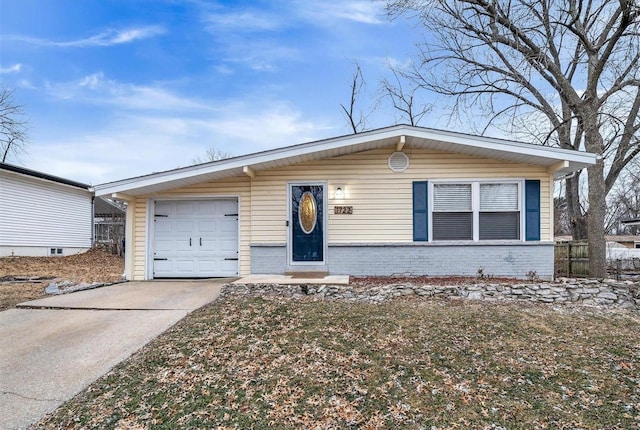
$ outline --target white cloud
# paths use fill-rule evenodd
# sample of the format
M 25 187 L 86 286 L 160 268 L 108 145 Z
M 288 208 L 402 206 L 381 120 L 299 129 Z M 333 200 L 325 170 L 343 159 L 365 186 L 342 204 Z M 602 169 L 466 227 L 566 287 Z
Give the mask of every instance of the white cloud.
M 201 6 L 201 19 L 205 24 L 205 28 L 217 41 L 223 55 L 222 61 L 246 65 L 256 71 L 274 72 L 279 70 L 282 62 L 303 60 L 310 52 L 302 52 L 291 38 L 281 39 L 278 30 L 295 30 L 311 27 L 321 27 L 335 34 L 338 29 L 341 34 L 345 34 L 351 23 L 381 24 L 382 6 L 375 2 L 364 0 L 339 1 L 335 0 L 320 1 L 296 0 L 289 0 L 284 2 L 274 3 L 270 11 L 257 10 L 253 8 L 228 8 L 215 5 Z M 259 38 L 254 33 L 260 33 Z M 272 38 L 265 38 L 266 34 Z
M 95 90 L 99 87 L 104 80 L 104 76 L 102 72 L 94 73 L 95 74 L 88 75 L 81 79 L 78 83 L 78 87 L 86 87 L 90 89 Z
M 312 24 L 325 24 L 334 25 L 336 19 L 352 21 L 365 24 L 382 24 L 384 21 L 380 18 L 383 14 L 383 7 L 379 2 L 375 2 L 364 0 L 342 1 L 321 1 L 317 2 L 301 0 L 293 0 L 293 6 L 299 15 L 305 18 Z
M 248 32 L 271 31 L 275 30 L 281 27 L 282 23 L 280 17 L 276 15 L 267 13 L 250 10 L 245 10 L 241 11 L 236 11 L 225 13 L 219 12 L 203 14 L 202 19 L 206 26 L 207 30 L 213 33 L 233 31 L 234 32 Z
M 57 130 L 47 130 L 46 135 L 34 136 L 27 162 L 31 168 L 86 183 L 97 184 L 191 165 L 194 157 L 202 156 L 210 146 L 235 156 L 322 138 L 337 134 L 332 125 L 302 120 L 301 113 L 286 103 L 251 93 L 242 99 L 216 100 L 207 110 L 192 112 L 124 111 L 97 127 L 91 132 L 75 131 L 69 123 Z
M 22 65 L 18 63 L 11 66 L 5 67 L 0 67 L 0 74 L 2 74 L 17 73 L 21 71 Z
M 410 70 L 413 65 L 415 61 L 411 58 L 405 58 L 405 60 L 401 60 L 393 57 L 385 57 L 377 60 L 378 63 L 384 63 L 386 67 L 390 67 L 396 70 Z
M 301 52 L 297 49 L 291 48 L 267 41 L 261 41 L 252 43 L 246 41 L 232 49 L 228 49 L 229 53 L 224 59 L 226 62 L 235 63 L 242 63 L 257 71 L 264 71 L 273 72 L 278 70 L 277 64 L 282 61 L 298 61 L 302 56 Z M 231 43 L 228 47 L 235 46 Z
M 241 152 L 236 151 L 232 148 L 223 148 L 237 155 L 277 147 L 289 145 L 315 139 L 326 136 L 332 127 L 328 125 L 303 120 L 301 113 L 284 103 L 266 101 L 264 105 L 252 108 L 253 101 L 241 101 L 228 105 L 229 109 L 222 114 L 199 123 L 221 142 L 235 142 L 233 146 L 241 150 Z
M 21 88 L 33 90 L 38 88 L 29 80 L 25 79 L 20 79 L 19 81 L 18 79 L 16 86 Z
M 217 65 L 213 68 L 220 74 L 225 75 L 230 75 L 234 73 L 234 70 L 230 67 L 226 65 L 222 64 L 221 65 Z
M 240 33 L 264 31 L 274 31 L 286 27 L 297 25 L 302 21 L 310 25 L 335 25 L 337 20 L 343 20 L 366 24 L 381 24 L 385 22 L 383 5 L 379 2 L 375 2 L 368 0 L 350 0 L 346 1 L 334 0 L 290 0 L 286 2 L 276 3 L 275 11 L 267 12 L 250 8 L 243 9 L 239 8 L 232 9 L 219 7 L 214 7 L 214 11 L 211 11 L 211 5 L 201 6 L 202 12 L 202 21 L 207 25 L 206 29 L 213 33 L 222 32 L 229 32 Z
M 165 33 L 165 29 L 159 26 L 144 26 L 125 29 L 110 29 L 89 37 L 81 39 L 66 41 L 55 41 L 46 39 L 15 35 L 11 35 L 5 36 L 5 39 L 19 41 L 40 46 L 65 47 L 75 47 L 110 46 L 128 43 L 157 36 Z
M 229 117 L 211 121 L 174 118 L 131 118 L 119 121 L 91 135 L 78 136 L 40 144 L 38 149 L 32 148 L 29 164 L 34 169 L 88 183 L 97 184 L 190 165 L 194 157 L 203 155 L 210 146 L 237 155 L 305 141 L 318 132 L 312 123 L 300 122 L 298 118 L 282 112 L 257 112 L 243 117 Z
M 127 83 L 122 83 L 105 78 L 103 72 L 98 72 L 86 76 L 76 81 L 61 83 L 47 84 L 46 87 L 50 95 L 61 99 L 78 101 L 99 104 L 112 104 L 123 110 L 148 110 L 165 111 L 200 110 L 209 108 L 206 104 L 198 100 L 181 96 L 159 86 L 144 86 Z

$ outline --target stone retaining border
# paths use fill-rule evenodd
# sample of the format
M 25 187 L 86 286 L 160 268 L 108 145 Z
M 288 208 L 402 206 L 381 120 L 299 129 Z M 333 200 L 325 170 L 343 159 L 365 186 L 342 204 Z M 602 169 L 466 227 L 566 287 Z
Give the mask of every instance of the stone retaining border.
M 367 288 L 338 285 L 319 285 L 297 284 L 292 285 L 270 284 L 228 284 L 223 287 L 220 297 L 235 296 L 249 296 L 253 297 L 268 296 L 297 297 L 309 296 L 329 300 L 342 300 L 366 303 L 379 303 L 398 297 L 414 296 L 447 298 L 454 297 L 478 300 L 499 301 L 521 301 L 558 304 L 575 304 L 609 306 L 636 310 L 640 309 L 640 282 L 627 281 L 560 278 L 553 282 L 517 283 L 519 284 L 481 282 L 459 285 L 435 285 L 406 283 L 391 283 L 387 285 Z

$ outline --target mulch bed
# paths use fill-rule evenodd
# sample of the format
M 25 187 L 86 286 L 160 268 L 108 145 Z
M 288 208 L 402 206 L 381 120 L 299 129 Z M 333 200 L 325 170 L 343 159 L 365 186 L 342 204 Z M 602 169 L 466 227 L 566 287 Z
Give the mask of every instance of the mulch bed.
M 92 249 L 85 253 L 58 257 L 6 257 L 0 258 L 0 310 L 9 309 L 22 302 L 47 296 L 44 291 L 50 282 L 69 281 L 76 283 L 110 283 L 120 281 L 124 270 L 124 263 L 123 258 L 98 249 Z

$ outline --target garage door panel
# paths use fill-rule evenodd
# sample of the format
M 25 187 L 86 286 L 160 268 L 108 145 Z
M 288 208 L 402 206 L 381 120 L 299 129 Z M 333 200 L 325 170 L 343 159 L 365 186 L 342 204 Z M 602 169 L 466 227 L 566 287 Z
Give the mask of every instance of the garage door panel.
M 156 202 L 155 209 L 155 214 L 158 215 L 169 215 L 173 210 L 173 206 L 172 202 Z
M 219 205 L 218 206 L 218 214 L 223 215 L 232 214 L 237 213 L 237 210 L 238 206 L 236 201 L 221 201 Z
M 211 259 L 199 259 L 198 262 L 198 268 L 200 271 L 207 272 L 218 272 L 219 270 L 219 265 L 217 260 Z
M 164 217 L 156 217 L 154 236 L 154 271 L 154 277 L 201 277 L 234 276 L 238 275 L 238 218 L 237 214 L 238 204 L 235 200 L 204 200 L 200 201 L 171 201 L 157 202 L 155 207 L 156 215 L 168 215 Z
M 227 220 L 220 221 L 220 225 L 219 230 L 222 233 L 237 233 L 238 229 L 238 223 L 237 219 L 230 219 L 232 220 L 227 219 Z
M 172 223 L 169 221 L 161 220 L 163 221 L 157 220 L 156 219 L 155 225 L 155 229 L 156 233 L 161 232 L 159 233 L 171 232 L 172 230 Z
M 174 249 L 179 252 L 193 252 L 193 240 L 185 239 L 179 239 L 174 241 L 172 245 L 172 249 Z
M 215 216 L 220 214 L 221 210 L 221 202 L 209 201 L 202 201 L 198 203 L 198 207 L 199 213 L 208 215 L 209 216 Z
M 157 240 L 156 239 L 155 248 L 156 253 L 161 252 L 171 252 L 174 246 L 172 240 Z
M 200 247 L 200 251 L 205 252 L 214 252 L 219 251 L 219 249 L 218 240 L 214 238 L 203 238 L 202 243 Z
M 236 260 L 224 260 L 220 262 L 220 272 L 226 274 L 226 276 L 236 276 L 233 274 L 237 274 L 237 265 L 238 261 Z
M 198 221 L 198 225 L 197 227 L 198 233 L 216 233 L 218 229 L 218 224 L 216 221 L 210 220 L 200 220 Z
M 195 266 L 195 261 L 192 259 L 179 259 L 176 263 L 176 268 L 178 273 L 183 273 L 190 274 L 194 272 Z
M 175 231 L 181 233 L 193 233 L 195 232 L 194 223 L 193 221 L 175 221 L 175 225 L 176 225 Z
M 157 260 L 155 261 L 154 262 L 154 266 L 156 274 L 163 273 L 171 273 L 172 271 L 172 262 L 169 261 Z
M 222 239 L 218 241 L 217 246 L 220 251 L 227 253 L 236 253 L 237 251 L 237 241 L 229 240 L 222 240 Z
M 194 202 L 183 202 L 177 201 L 179 202 L 174 202 L 175 206 L 174 207 L 174 212 L 177 217 L 188 216 L 193 216 L 195 212 L 196 206 Z

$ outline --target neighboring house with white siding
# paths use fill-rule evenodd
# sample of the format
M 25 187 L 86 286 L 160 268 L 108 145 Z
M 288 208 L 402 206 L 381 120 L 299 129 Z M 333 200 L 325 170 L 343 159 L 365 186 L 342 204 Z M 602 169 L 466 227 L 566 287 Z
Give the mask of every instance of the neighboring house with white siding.
M 623 220 L 620 222 L 626 226 L 640 226 L 640 218 L 634 218 L 632 219 Z
M 412 126 L 399 125 L 362 133 L 296 145 L 98 185 L 95 194 L 127 201 L 125 276 L 136 280 L 169 277 L 205 277 L 306 272 L 359 275 L 476 275 L 481 267 L 484 274 L 525 278 L 530 271 L 545 279 L 553 276 L 553 181 L 595 163 L 596 157 L 592 154 Z
M 88 185 L 36 171 L 0 162 L 0 257 L 9 256 L 38 256 L 67 255 L 87 251 L 92 245 L 92 226 L 93 194 Z
M 125 205 L 120 204 L 109 199 L 101 197 L 94 198 L 94 243 L 116 243 L 122 241 L 124 238 Z

